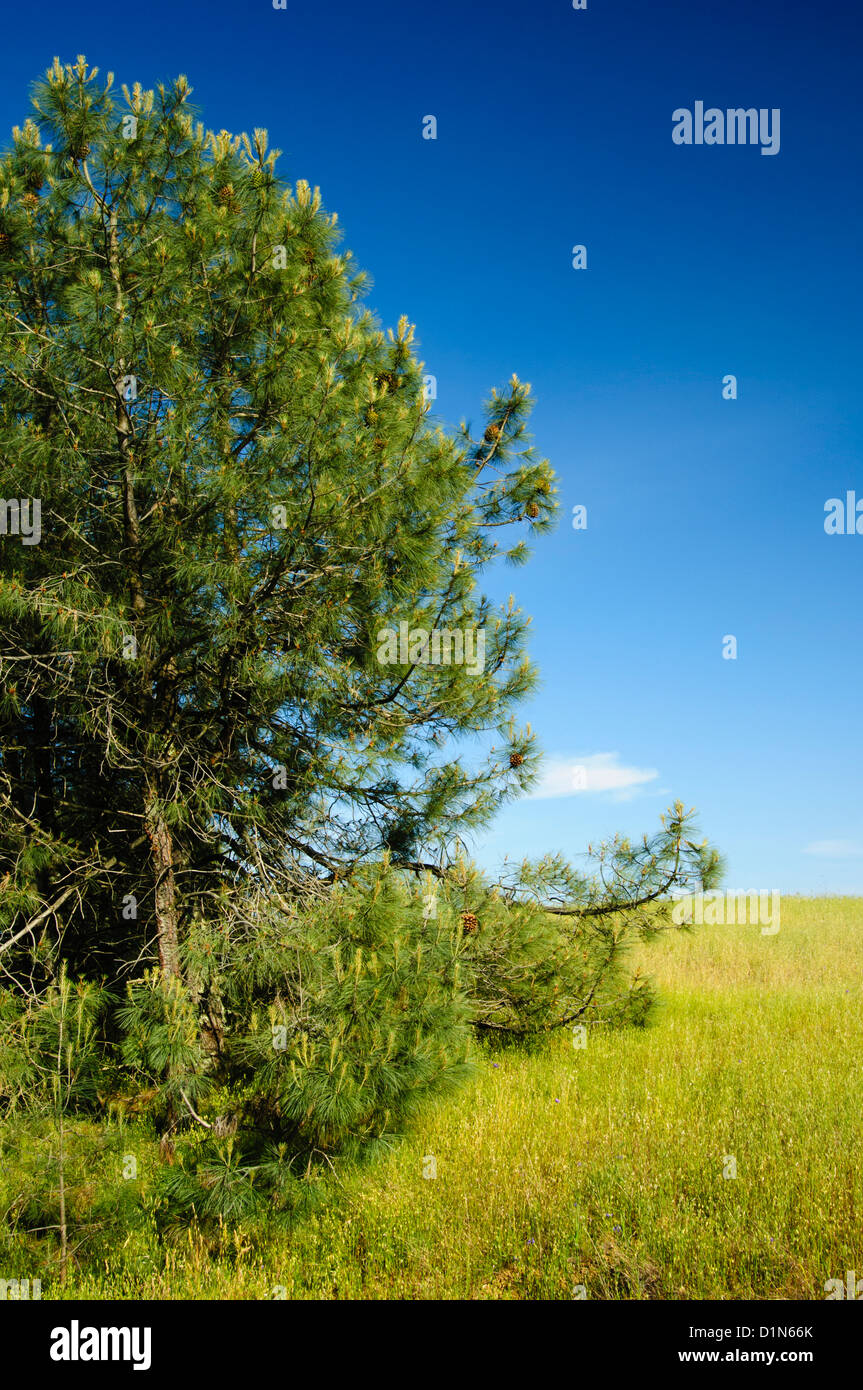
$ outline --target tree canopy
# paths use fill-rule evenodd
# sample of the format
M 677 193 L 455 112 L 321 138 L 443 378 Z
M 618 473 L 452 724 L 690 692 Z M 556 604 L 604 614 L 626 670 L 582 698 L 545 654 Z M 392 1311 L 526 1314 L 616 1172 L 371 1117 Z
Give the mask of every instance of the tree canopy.
M 495 610 L 478 587 L 505 527 L 547 530 L 555 511 L 553 473 L 525 442 L 530 390 L 515 379 L 488 401 L 482 431 L 446 433 L 432 418 L 407 319 L 385 333 L 361 302 L 364 277 L 340 248 L 336 220 L 306 183 L 282 184 L 264 130 L 250 138 L 208 131 L 193 118 L 184 77 L 153 92 L 124 88 L 121 101 L 81 58 L 75 66 L 55 65 L 33 92 L 33 114 L 15 134 L 0 171 L 2 449 L 6 494 L 41 499 L 40 544 L 3 547 L 4 801 L 9 828 L 31 844 L 14 869 L 14 910 L 44 906 L 39 883 L 75 871 L 78 888 L 65 914 L 86 956 L 97 920 L 101 950 L 119 948 L 105 922 L 128 894 L 155 916 L 165 969 L 176 969 L 177 918 L 242 878 L 313 866 L 334 877 L 382 849 L 407 862 L 441 850 L 529 783 L 534 741 L 511 722 L 534 677 L 524 647 L 526 621 L 514 605 Z M 381 632 L 483 633 L 483 668 L 453 661 L 380 660 Z M 497 732 L 496 753 L 470 773 L 451 747 L 454 736 Z M 520 539 L 505 552 L 515 562 L 526 555 Z

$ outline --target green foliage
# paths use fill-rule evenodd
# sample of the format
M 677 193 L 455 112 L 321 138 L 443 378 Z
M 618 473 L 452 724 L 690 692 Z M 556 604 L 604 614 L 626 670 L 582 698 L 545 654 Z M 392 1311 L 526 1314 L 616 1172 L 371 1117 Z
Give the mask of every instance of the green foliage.
M 57 1258 L 62 1258 L 61 1219 L 64 1214 L 72 1237 L 72 1262 L 104 1262 L 143 1225 L 146 1215 L 141 1203 L 141 1182 L 123 1180 L 123 1157 L 131 1141 L 125 1128 L 87 1114 L 72 1119 L 66 1129 L 61 1150 L 55 1116 L 32 1109 L 6 1116 L 0 1134 L 0 1210 L 5 1218 L 0 1223 L 0 1261 L 5 1269 L 30 1269 L 46 1283 L 57 1273 Z M 59 1180 L 62 1162 L 65 1212 L 61 1210 Z M 133 1142 L 141 1150 L 139 1133 Z
M 478 873 L 465 874 L 461 891 L 463 909 L 477 921 L 469 952 L 470 984 L 474 1022 L 482 1030 L 524 1037 L 572 1024 L 647 1022 L 655 996 L 649 981 L 627 969 L 630 947 L 674 928 L 669 893 L 710 889 L 723 872 L 720 857 L 705 843 L 694 843 L 692 815 L 678 802 L 663 818 L 663 830 L 635 846 L 620 836 L 595 850 L 596 873 L 581 875 L 559 855 L 521 864 L 509 878 L 490 886 Z
M 108 992 L 90 982 L 70 982 L 64 964 L 41 996 L 31 992 L 24 1001 L 0 1002 L 0 1106 L 5 1118 L 3 1142 L 11 1125 L 13 1135 L 23 1128 L 36 1138 L 29 1184 L 17 1196 L 11 1209 L 25 1229 L 59 1236 L 61 1282 L 66 1280 L 69 1251 L 69 1228 L 75 1217 L 75 1187 L 70 1168 L 70 1117 L 94 1108 L 105 1080 L 100 1065 L 105 1051 L 98 1026 L 111 1001 Z
M 24 995 L 8 990 L 0 990 L 0 1111 L 8 1114 L 20 1110 L 35 1114 L 66 1109 L 93 1109 L 105 1084 L 105 1045 L 100 1025 L 111 1003 L 111 995 L 102 987 L 87 981 L 71 982 L 62 966 L 59 976 L 39 995 Z
M 235 1050 L 238 1063 L 255 1077 L 255 1102 L 272 1115 L 282 1137 L 289 1136 L 310 1149 L 346 1148 L 394 1133 L 426 1097 L 454 1087 L 468 1073 L 469 1007 L 459 977 L 462 942 L 449 921 L 424 921 L 420 899 L 382 865 L 289 918 L 258 926 L 253 938 L 240 942 L 226 968 L 225 996 L 229 1017 L 247 1015 L 247 1027 Z
M 7 924 L 18 927 L 62 899 L 63 952 L 78 974 L 130 969 L 155 936 L 166 972 L 176 973 L 177 940 L 227 892 L 239 899 L 262 872 L 284 893 L 302 876 L 340 874 L 388 849 L 401 859 L 437 852 L 528 784 L 537 766 L 533 740 L 511 724 L 518 704 L 535 680 L 525 652 L 526 620 L 512 602 L 497 611 L 479 589 L 482 573 L 506 547 L 521 556 L 516 530 L 541 533 L 551 526 L 556 508 L 553 474 L 527 443 L 530 390 L 516 379 L 490 397 L 476 438 L 466 426 L 449 435 L 432 419 L 407 319 L 385 333 L 361 303 L 363 282 L 317 189 L 280 179 L 265 131 L 234 137 L 196 123 L 185 77 L 152 91 L 114 89 L 82 60 L 53 67 L 34 90 L 32 113 L 0 162 L 0 438 L 6 495 L 42 499 L 41 541 L 0 546 L 0 871 Z M 411 628 L 485 631 L 485 666 L 379 660 L 380 633 L 404 622 Z M 517 769 L 500 751 L 469 775 L 446 742 L 486 731 L 521 753 Z
M 559 858 L 522 865 L 514 879 L 493 885 L 459 858 L 465 836 L 531 785 L 539 765 L 535 737 L 514 720 L 536 677 L 525 650 L 528 621 L 512 599 L 496 608 L 480 587 L 496 559 L 525 560 L 524 536 L 548 532 L 556 516 L 554 474 L 529 443 L 530 388 L 515 377 L 486 401 L 481 425 L 448 432 L 432 417 L 410 323 L 384 331 L 362 303 L 364 282 L 316 188 L 282 180 L 264 131 L 235 137 L 197 123 L 185 77 L 151 91 L 114 88 L 83 60 L 54 65 L 34 89 L 32 112 L 0 160 L 0 438 L 6 496 L 40 499 L 40 542 L 0 546 L 0 958 L 15 993 L 0 996 L 0 1104 L 49 1116 L 56 1132 L 63 1273 L 68 1259 L 65 1180 L 73 1155 L 69 1118 L 97 1102 L 145 1108 L 161 1130 L 167 1168 L 153 1218 L 247 1221 L 266 1203 L 288 1214 L 331 1155 L 368 1154 L 405 1130 L 427 1103 L 471 1074 L 475 1032 L 527 1038 L 583 1020 L 644 1021 L 651 988 L 625 968 L 629 942 L 665 929 L 669 891 L 708 884 L 719 865 L 676 806 L 659 835 L 635 848 L 621 839 L 600 850 L 598 872 L 585 877 Z M 483 634 L 484 661 L 429 660 L 422 633 Z M 458 752 L 466 736 L 490 750 L 469 771 Z
M 205 1152 L 198 1151 L 194 1168 L 190 1171 L 183 1165 L 164 1171 L 159 1180 L 157 1201 L 168 1215 L 168 1225 L 174 1219 L 195 1217 L 202 1226 L 219 1221 L 233 1223 L 262 1215 L 265 1209 L 272 1205 L 274 1192 L 279 1187 L 269 1172 L 262 1175 L 270 1180 L 256 1183 L 254 1178 L 262 1176 L 261 1166 L 244 1161 L 234 1139 L 229 1138 L 222 1144 L 211 1144 Z
M 146 973 L 143 980 L 129 983 L 126 1003 L 117 1010 L 117 1021 L 121 1031 L 120 1056 L 135 1083 L 143 1089 L 154 1086 L 154 1108 L 166 1114 L 176 1111 L 183 1100 L 194 1101 L 207 1091 L 210 1084 L 206 1076 L 206 1056 L 202 1046 L 196 1012 L 185 985 L 175 977 L 164 978 L 155 970 Z

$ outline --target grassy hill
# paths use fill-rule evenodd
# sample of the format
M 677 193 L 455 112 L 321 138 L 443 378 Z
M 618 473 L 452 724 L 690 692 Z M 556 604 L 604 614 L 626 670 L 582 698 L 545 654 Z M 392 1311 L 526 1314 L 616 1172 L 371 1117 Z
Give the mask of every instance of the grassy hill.
M 132 1121 L 105 1131 L 76 1124 L 71 1201 L 83 1242 L 64 1292 L 33 1235 L 0 1236 L 0 1277 L 42 1277 L 43 1297 L 271 1298 L 642 1299 L 824 1299 L 824 1282 L 863 1265 L 863 899 L 783 899 L 780 933 L 764 937 L 757 926 L 714 926 L 664 939 L 639 954 L 660 989 L 661 1006 L 648 1029 L 590 1033 L 582 1049 L 568 1032 L 535 1047 L 479 1051 L 477 1079 L 456 1097 L 433 1105 L 412 1134 L 365 1168 L 329 1169 L 309 1210 L 290 1232 L 258 1226 L 207 1238 L 188 1230 L 161 1237 L 144 1209 L 120 1240 L 109 1234 L 110 1214 L 146 1185 L 159 1159 L 156 1140 Z M 11 1145 L 0 1173 L 0 1211 L 14 1210 L 28 1160 L 23 1147 Z M 136 1155 L 140 1177 L 132 1184 L 119 1179 L 124 1154 Z

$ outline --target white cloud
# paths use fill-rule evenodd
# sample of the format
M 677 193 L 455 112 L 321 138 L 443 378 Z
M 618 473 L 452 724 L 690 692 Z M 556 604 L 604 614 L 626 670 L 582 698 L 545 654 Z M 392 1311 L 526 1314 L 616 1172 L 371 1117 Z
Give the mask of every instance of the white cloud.
M 837 839 L 817 841 L 811 843 L 805 847 L 804 853 L 819 857 L 837 859 L 859 858 L 863 857 L 863 842 L 850 840 Z
M 657 779 L 660 775 L 656 769 L 645 769 L 620 764 L 618 753 L 598 753 L 578 758 L 551 758 L 545 764 L 539 783 L 529 795 L 533 799 L 544 799 L 591 793 L 612 792 L 617 799 L 630 799 L 636 795 L 638 788 Z

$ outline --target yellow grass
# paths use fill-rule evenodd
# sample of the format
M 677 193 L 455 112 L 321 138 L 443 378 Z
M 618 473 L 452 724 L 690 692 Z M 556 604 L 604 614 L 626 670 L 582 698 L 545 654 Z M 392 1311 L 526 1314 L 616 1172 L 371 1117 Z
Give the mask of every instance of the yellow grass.
M 70 1295 L 103 1297 L 571 1299 L 825 1298 L 824 1283 L 863 1266 L 863 899 L 783 899 L 780 933 L 764 937 L 757 926 L 715 926 L 664 939 L 637 954 L 661 990 L 661 1009 L 648 1029 L 592 1033 L 581 1050 L 567 1032 L 533 1051 L 482 1052 L 479 1077 L 456 1098 L 434 1104 L 416 1131 L 380 1162 L 340 1172 L 339 1191 L 289 1234 L 250 1232 L 209 1251 L 192 1236 L 163 1252 L 138 1232 L 126 1251 L 71 1280 Z

